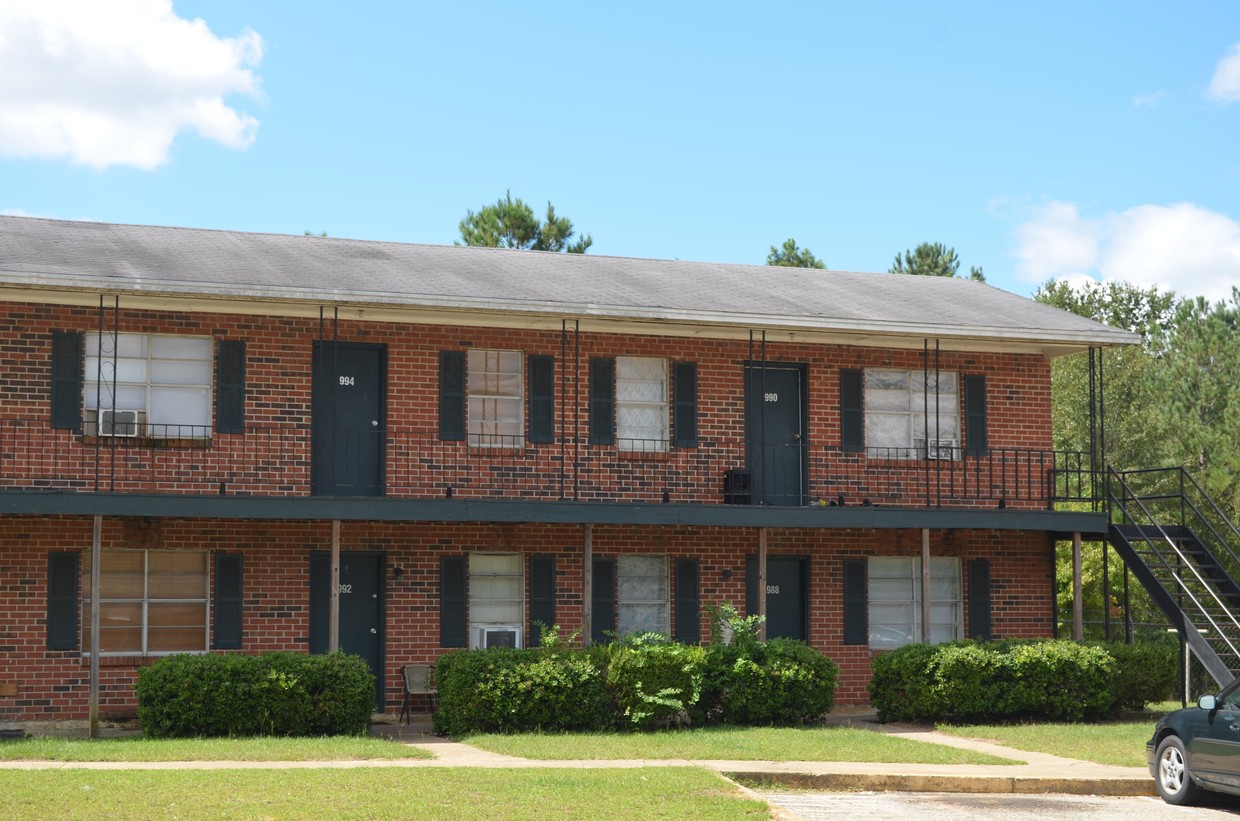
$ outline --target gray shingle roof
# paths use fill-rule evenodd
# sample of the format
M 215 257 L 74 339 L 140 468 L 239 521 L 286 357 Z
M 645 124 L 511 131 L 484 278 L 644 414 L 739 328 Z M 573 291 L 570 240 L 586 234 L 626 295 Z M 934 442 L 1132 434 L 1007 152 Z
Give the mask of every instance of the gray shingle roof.
M 871 334 L 988 339 L 1076 348 L 1133 343 L 1133 335 L 983 284 L 961 279 L 551 253 L 52 220 L 24 217 L 0 217 L 0 285 L 305 301 L 552 315 Z

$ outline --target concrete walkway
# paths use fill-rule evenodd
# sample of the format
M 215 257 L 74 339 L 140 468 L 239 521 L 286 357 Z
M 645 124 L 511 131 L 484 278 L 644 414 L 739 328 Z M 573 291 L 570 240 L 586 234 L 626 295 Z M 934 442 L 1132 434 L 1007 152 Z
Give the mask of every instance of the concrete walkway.
M 1146 769 L 1111 766 L 1019 750 L 984 741 L 960 738 L 922 728 L 897 725 L 881 725 L 866 715 L 835 718 L 833 722 L 916 740 L 986 753 L 1025 763 L 1004 765 L 955 765 L 825 762 L 722 761 L 702 760 L 535 760 L 497 754 L 432 735 L 428 721 L 417 716 L 411 726 L 377 724 L 372 733 L 433 752 L 435 759 L 266 762 L 106 762 L 0 761 L 0 769 L 213 770 L 245 768 L 308 769 L 477 767 L 496 768 L 628 768 L 670 766 L 700 766 L 752 785 L 818 790 L 997 793 L 1054 793 L 1129 796 L 1155 795 L 1153 781 Z

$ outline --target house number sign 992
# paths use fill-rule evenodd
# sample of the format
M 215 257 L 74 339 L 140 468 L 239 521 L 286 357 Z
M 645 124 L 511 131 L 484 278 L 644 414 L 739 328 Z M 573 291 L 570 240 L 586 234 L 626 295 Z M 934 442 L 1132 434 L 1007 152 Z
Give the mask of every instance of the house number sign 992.
M 338 592 L 341 594 L 352 594 L 352 584 L 338 584 Z

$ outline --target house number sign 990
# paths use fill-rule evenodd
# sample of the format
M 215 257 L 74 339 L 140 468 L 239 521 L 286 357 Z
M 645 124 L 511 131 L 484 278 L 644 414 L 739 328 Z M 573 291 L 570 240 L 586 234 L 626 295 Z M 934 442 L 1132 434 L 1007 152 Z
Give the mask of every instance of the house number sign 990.
M 766 402 L 778 402 L 778 393 L 769 392 L 764 394 L 764 398 Z
M 339 384 L 343 386 L 353 386 L 355 383 L 355 377 L 351 376 L 339 376 Z

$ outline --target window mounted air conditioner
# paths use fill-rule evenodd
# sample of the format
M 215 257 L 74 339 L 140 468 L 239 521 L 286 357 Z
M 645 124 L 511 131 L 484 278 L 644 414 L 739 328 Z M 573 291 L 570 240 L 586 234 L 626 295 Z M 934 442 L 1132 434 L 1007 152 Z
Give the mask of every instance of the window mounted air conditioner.
M 100 436 L 133 438 L 139 435 L 142 412 L 138 410 L 109 410 L 98 411 L 98 432 Z
M 476 627 L 475 647 L 481 649 L 495 647 L 522 648 L 522 627 L 515 625 L 486 625 Z
M 926 454 L 928 459 L 945 460 L 956 460 L 958 453 L 958 440 L 954 439 L 929 439 L 926 444 Z

